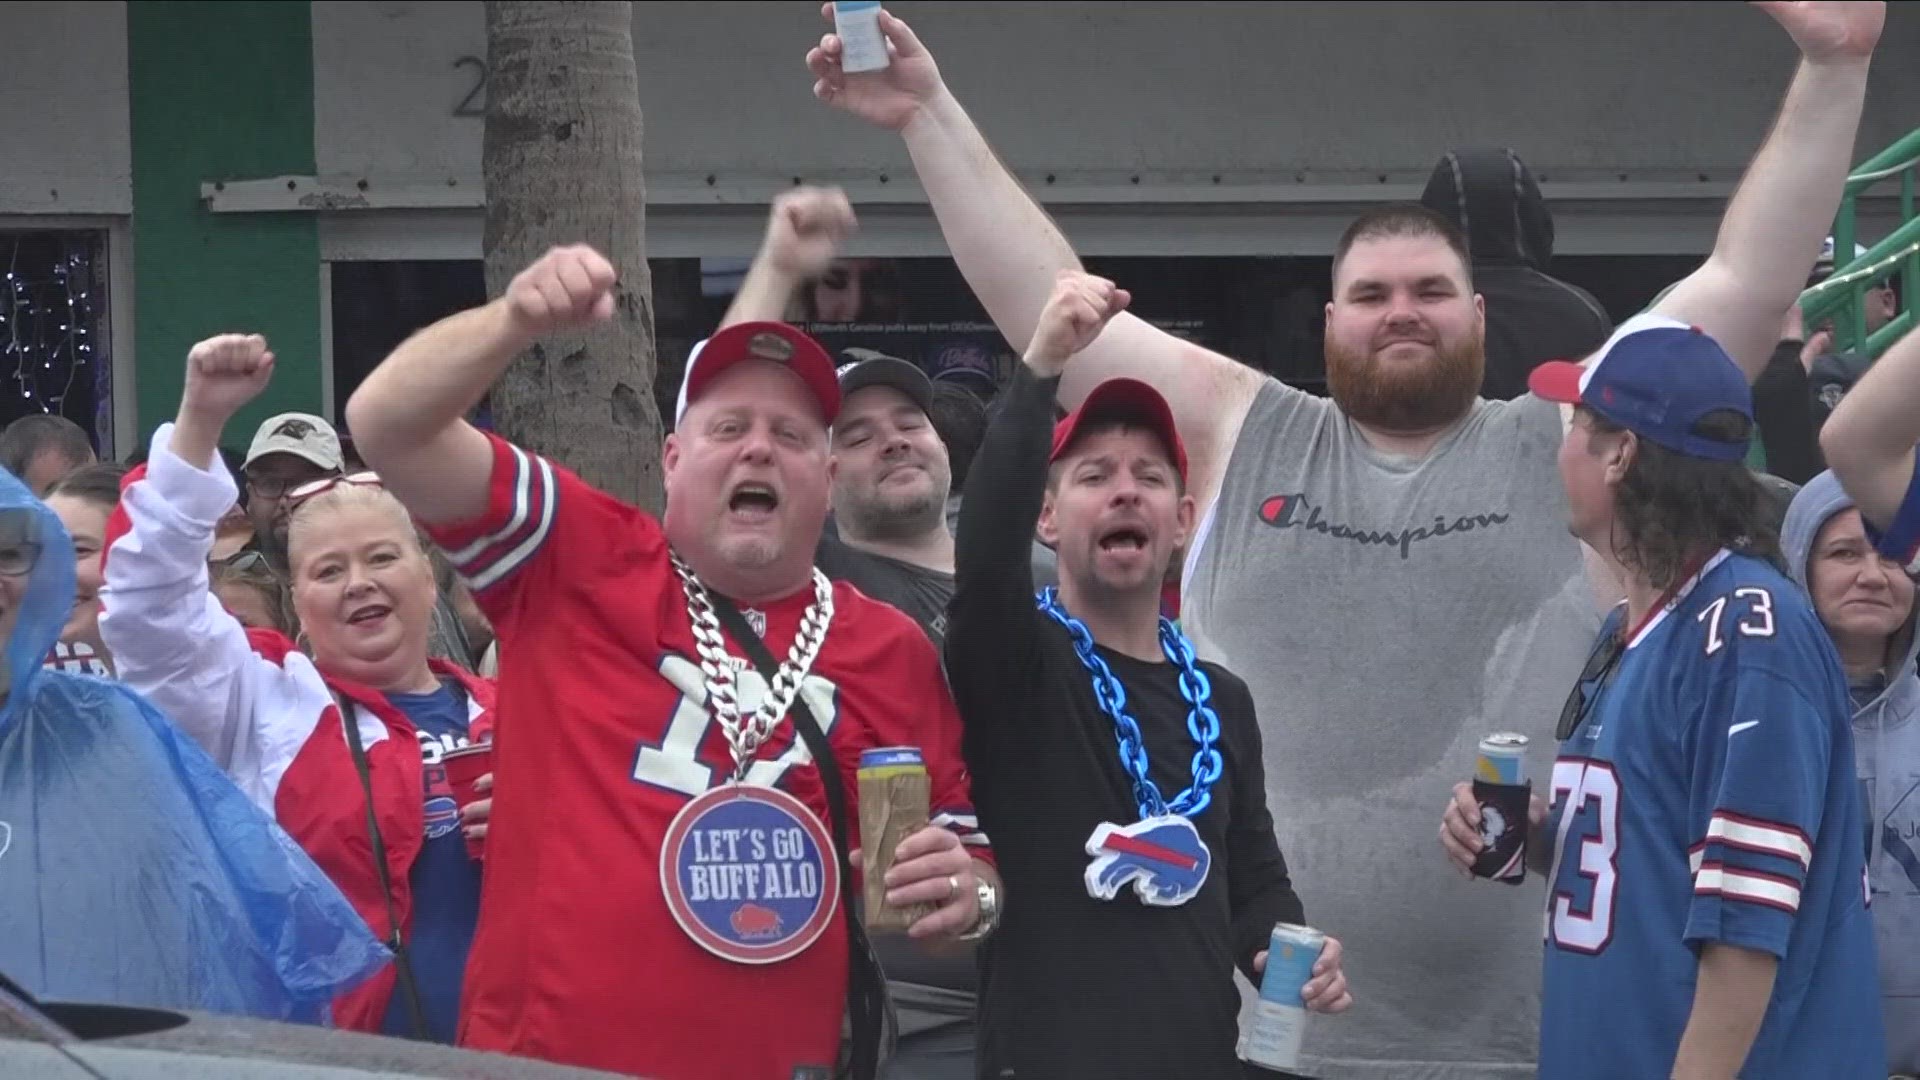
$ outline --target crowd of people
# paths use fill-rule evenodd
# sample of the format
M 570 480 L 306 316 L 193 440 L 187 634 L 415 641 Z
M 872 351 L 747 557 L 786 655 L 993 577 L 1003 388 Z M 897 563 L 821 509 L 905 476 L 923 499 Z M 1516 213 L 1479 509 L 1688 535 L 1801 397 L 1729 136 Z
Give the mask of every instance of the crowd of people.
M 836 357 L 784 318 L 859 227 L 842 192 L 801 186 L 775 199 L 762 248 L 719 326 L 690 356 L 663 448 L 666 509 L 656 517 L 466 419 L 518 354 L 615 316 L 619 269 L 588 246 L 555 247 L 490 302 L 415 333 L 364 381 L 345 408 L 350 442 L 316 414 L 272 416 L 233 454 L 228 425 L 272 381 L 274 352 L 259 335 L 220 333 L 191 349 L 178 412 L 128 464 L 95 463 L 84 432 L 50 417 L 1 432 L 0 971 L 37 994 L 279 1017 L 670 1080 L 1313 1076 L 1330 1080 L 1873 1078 L 1920 1074 L 1920 805 L 1920 334 L 1871 359 L 1840 357 L 1796 316 L 1843 192 L 1884 3 L 1763 3 L 1801 51 L 1791 87 L 1700 268 L 1616 328 L 1591 297 L 1546 275 L 1553 228 L 1529 171 L 1511 151 L 1449 153 L 1419 204 L 1369 209 L 1338 240 L 1326 313 L 1324 399 L 1135 318 L 1126 284 L 1094 276 L 991 149 L 908 24 L 882 11 L 886 67 L 848 73 L 836 33 L 805 56 L 821 101 L 902 136 L 960 271 L 1021 361 L 1007 385 L 975 393 L 870 349 Z M 1246 1063 L 1243 1014 L 1279 923 L 1325 933 L 1297 998 L 1310 1015 L 1296 1075 Z M 928 817 L 887 853 L 859 828 L 862 755 L 912 746 L 927 773 Z M 1501 822 L 1473 777 L 1483 736 L 1524 735 L 1525 821 Z M 870 867 L 909 929 L 871 929 L 859 898 Z M 1525 868 L 1486 881 L 1488 848 L 1523 843 Z M 126 910 L 142 914 L 110 941 L 86 932 Z M 1898 299 L 1876 287 L 1868 319 L 1890 319 Z

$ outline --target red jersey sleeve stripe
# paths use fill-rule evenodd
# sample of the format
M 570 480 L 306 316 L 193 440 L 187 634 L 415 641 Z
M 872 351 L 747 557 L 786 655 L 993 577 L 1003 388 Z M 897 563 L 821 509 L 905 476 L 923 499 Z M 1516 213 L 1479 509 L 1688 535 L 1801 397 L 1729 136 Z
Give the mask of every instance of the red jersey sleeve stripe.
M 1710 863 L 1703 866 L 1696 876 L 1694 889 L 1695 895 L 1716 895 L 1728 900 L 1737 900 L 1774 908 L 1790 913 L 1797 913 L 1802 891 L 1797 884 L 1777 876 L 1733 869 Z
M 1793 860 L 1805 869 L 1811 866 L 1812 846 L 1805 833 L 1793 826 L 1720 811 L 1712 815 L 1707 835 L 1707 843 L 1720 842 L 1727 846 Z
M 555 510 L 556 491 L 551 464 L 516 447 L 511 450 L 515 473 L 511 508 L 502 527 L 451 553 L 449 557 L 474 591 L 482 591 L 504 578 L 533 556 L 551 533 Z

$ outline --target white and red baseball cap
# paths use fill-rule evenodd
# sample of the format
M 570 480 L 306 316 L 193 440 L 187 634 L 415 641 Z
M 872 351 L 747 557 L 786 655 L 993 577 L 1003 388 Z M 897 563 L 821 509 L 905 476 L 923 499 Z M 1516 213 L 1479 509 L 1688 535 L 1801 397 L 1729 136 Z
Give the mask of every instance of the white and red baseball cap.
M 824 421 L 831 426 L 840 407 L 841 393 L 835 363 L 825 348 L 804 332 L 786 322 L 745 322 L 722 329 L 695 346 L 686 366 L 675 409 L 674 423 L 677 428 L 689 405 L 723 372 L 740 361 L 759 360 L 784 365 L 798 375 L 820 406 Z

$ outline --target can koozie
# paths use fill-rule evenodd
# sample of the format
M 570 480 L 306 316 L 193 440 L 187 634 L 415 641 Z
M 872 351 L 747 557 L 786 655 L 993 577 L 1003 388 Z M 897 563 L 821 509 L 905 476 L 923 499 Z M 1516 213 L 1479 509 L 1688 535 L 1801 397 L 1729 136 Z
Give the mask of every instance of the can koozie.
M 1531 784 L 1495 784 L 1477 778 L 1471 783 L 1481 816 L 1480 835 L 1482 850 L 1472 869 L 1473 875 L 1517 885 L 1524 881 L 1526 873 L 1526 844 L 1529 827 L 1529 809 L 1531 798 Z

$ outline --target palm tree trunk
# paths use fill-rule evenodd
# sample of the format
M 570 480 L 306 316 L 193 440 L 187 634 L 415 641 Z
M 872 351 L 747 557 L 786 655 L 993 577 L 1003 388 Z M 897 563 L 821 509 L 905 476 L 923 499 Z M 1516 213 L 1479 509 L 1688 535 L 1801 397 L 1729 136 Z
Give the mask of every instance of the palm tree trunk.
M 483 245 L 487 293 L 499 297 L 514 274 L 555 245 L 585 242 L 608 257 L 620 274 L 615 318 L 587 332 L 544 340 L 520 358 L 492 392 L 491 403 L 496 425 L 510 440 L 565 464 L 599 489 L 658 513 L 663 505 L 660 470 L 662 427 L 653 389 L 655 362 L 651 283 L 644 242 L 645 197 L 642 170 L 642 121 L 632 40 L 631 3 L 492 0 L 485 5 L 489 57 L 482 166 L 487 204 Z

